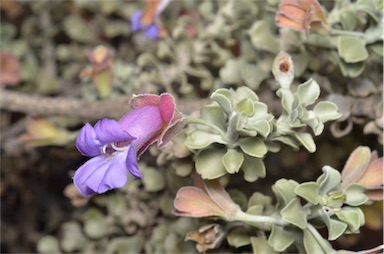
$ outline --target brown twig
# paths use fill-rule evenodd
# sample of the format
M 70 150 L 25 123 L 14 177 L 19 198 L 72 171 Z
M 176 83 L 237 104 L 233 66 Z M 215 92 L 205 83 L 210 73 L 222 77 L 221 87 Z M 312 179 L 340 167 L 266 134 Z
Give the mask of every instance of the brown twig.
M 112 118 L 116 119 L 120 118 L 127 113 L 131 109 L 128 103 L 132 96 L 130 95 L 123 96 L 112 100 L 94 101 L 85 101 L 80 99 L 57 97 L 46 97 L 35 95 L 30 95 L 22 93 L 0 89 L 0 108 L 7 111 L 20 112 L 36 116 L 58 116 L 56 115 L 81 118 L 87 120 L 91 119 Z M 177 108 L 183 113 L 188 114 L 199 109 L 210 101 L 209 99 L 198 99 L 190 100 L 182 99 L 177 101 Z

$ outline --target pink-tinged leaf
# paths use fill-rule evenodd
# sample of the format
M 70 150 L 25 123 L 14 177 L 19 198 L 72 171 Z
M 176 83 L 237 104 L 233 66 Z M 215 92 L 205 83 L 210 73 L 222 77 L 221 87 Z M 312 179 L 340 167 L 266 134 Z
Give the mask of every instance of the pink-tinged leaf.
M 368 188 L 372 187 L 376 188 L 376 186 L 381 186 L 384 184 L 383 181 L 383 158 L 380 158 L 370 163 L 364 174 L 357 182 L 358 183 Z
M 288 18 L 289 18 L 293 21 L 299 23 L 303 23 L 305 19 L 306 14 L 305 10 L 302 9 L 302 7 L 296 4 L 294 5 L 281 5 L 279 9 L 280 13 L 284 15 Z
M 372 162 L 378 159 L 379 159 L 379 157 L 377 151 L 372 151 L 371 154 L 370 162 Z
M 163 119 L 167 124 L 171 121 L 175 111 L 175 101 L 172 95 L 165 93 L 164 93 L 160 95 L 160 104 L 159 106 L 161 114 Z
M 275 18 L 275 24 L 280 27 L 287 27 L 293 29 L 297 31 L 305 31 L 304 25 L 302 23 L 298 23 L 292 20 L 281 14 L 277 14 Z
M 368 199 L 369 199 L 367 203 L 371 203 L 373 201 L 382 201 L 383 199 L 383 189 L 381 188 L 382 189 L 366 190 L 365 193 L 368 197 Z
M 160 96 L 152 94 L 139 94 L 141 95 L 136 95 L 131 99 L 129 103 L 132 108 L 142 107 L 147 106 L 159 106 L 160 100 Z
M 344 188 L 350 184 L 353 183 L 357 182 L 358 179 L 364 174 L 365 170 L 368 166 L 370 160 L 371 152 L 369 147 L 366 147 L 360 146 L 353 151 L 349 157 L 343 169 L 341 174 L 342 180 L 341 186 Z
M 238 205 L 233 202 L 229 195 L 222 186 L 218 180 L 205 180 L 206 188 L 206 190 L 209 196 L 216 204 L 222 208 L 222 210 L 226 211 L 227 217 L 232 218 L 234 217 L 239 209 Z
M 224 211 L 212 201 L 212 200 L 205 192 L 200 189 L 196 187 L 182 187 L 177 193 L 176 197 L 174 201 L 174 207 L 175 209 L 174 214 L 181 216 L 194 217 L 203 217 L 216 216 L 225 217 L 225 211 Z

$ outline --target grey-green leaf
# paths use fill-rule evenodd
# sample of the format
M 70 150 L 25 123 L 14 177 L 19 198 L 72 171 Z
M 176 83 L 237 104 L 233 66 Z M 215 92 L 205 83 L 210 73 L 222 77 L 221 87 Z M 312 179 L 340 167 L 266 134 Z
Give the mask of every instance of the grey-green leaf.
M 228 149 L 226 153 L 222 158 L 222 162 L 228 173 L 232 174 L 237 173 L 240 169 L 240 168 L 243 163 L 244 159 L 244 155 L 234 149 Z
M 300 103 L 303 107 L 305 107 L 312 104 L 316 101 L 320 94 L 320 88 L 316 81 L 312 80 L 314 79 L 310 79 L 307 81 L 299 85 L 296 93 L 297 93 Z
M 314 141 L 312 136 L 308 133 L 301 133 L 295 132 L 294 135 L 297 139 L 308 151 L 312 153 L 316 151 L 316 145 Z
M 257 180 L 259 177 L 264 178 L 266 175 L 266 169 L 262 159 L 257 158 L 245 155 L 244 157 L 244 161 L 242 165 L 242 169 L 244 172 L 244 179 L 249 182 L 253 182 Z
M 243 152 L 250 156 L 259 158 L 263 158 L 267 152 L 268 151 L 266 146 L 264 142 L 259 138 L 255 137 L 246 137 L 248 138 L 243 138 L 239 140 L 239 145 Z
M 319 191 L 319 187 L 317 183 L 315 182 L 306 182 L 301 184 L 295 188 L 295 193 L 299 196 L 303 198 L 314 205 L 318 204 L 320 200 Z
M 300 228 L 300 229 L 304 229 L 307 225 L 307 216 L 306 212 L 300 203 L 300 199 L 298 198 L 294 198 L 282 209 L 280 213 L 281 213 L 283 220 L 284 220 Z
M 229 115 L 231 114 L 233 109 L 232 110 L 231 96 L 231 92 L 227 89 L 225 89 L 221 88 L 223 89 L 218 89 L 214 92 L 212 94 L 210 97 L 217 102 L 226 114 Z
M 341 180 L 341 177 L 340 172 L 333 168 L 329 166 L 324 166 L 322 169 L 323 173 L 316 181 L 319 186 L 319 191 L 320 195 L 328 195 L 329 192 L 336 189 L 339 185 Z
M 344 203 L 345 203 L 351 206 L 359 206 L 363 204 L 367 201 L 368 201 L 368 197 L 365 194 L 365 188 L 362 186 L 358 184 L 351 184 L 345 189 L 346 199 Z
M 49 235 L 42 237 L 39 241 L 37 245 L 37 249 L 38 253 L 43 253 L 52 254 L 61 253 L 59 245 L 59 241 L 56 237 Z
M 253 251 L 254 254 L 278 254 L 273 249 L 268 243 L 266 239 L 257 237 L 252 237 L 250 238 Z
M 367 50 L 365 46 L 365 40 L 362 38 L 355 36 L 351 36 L 341 35 L 343 36 L 339 36 L 337 45 L 338 47 L 338 51 L 339 55 L 343 58 L 345 62 L 350 63 L 355 63 L 366 60 L 367 59 L 369 55 Z
M 315 112 L 316 117 L 318 117 L 321 122 L 324 123 L 331 120 L 335 120 L 342 116 L 341 115 L 341 114 L 337 112 L 339 110 L 338 109 L 337 105 L 331 102 L 327 101 L 322 101 L 318 103 L 317 103 L 313 110 L 314 114 Z
M 220 135 L 206 132 L 201 130 L 197 130 L 195 131 L 194 131 L 188 135 L 185 141 L 185 144 L 188 148 L 193 149 L 201 149 L 209 146 L 210 144 L 215 143 L 225 144 L 226 143 L 222 138 Z
M 197 174 L 198 173 L 199 173 L 203 179 L 215 179 L 224 175 L 228 173 L 227 172 L 222 162 L 222 158 L 224 155 L 226 151 L 223 149 L 213 149 L 209 148 L 209 149 L 204 150 L 199 153 L 196 158 L 196 164 L 195 162 Z
M 306 252 L 307 253 L 326 254 L 335 253 L 335 252 L 329 242 L 324 239 L 316 230 L 317 229 L 313 229 L 313 234 L 309 229 L 305 229 L 304 232 L 304 245 Z
M 91 238 L 96 239 L 98 239 L 104 236 L 107 232 L 107 226 L 105 218 L 103 214 L 98 210 L 94 208 L 90 208 L 83 214 L 84 226 L 84 230 L 85 234 Z
M 280 226 L 273 225 L 275 226 L 272 227 L 272 231 L 268 239 L 268 243 L 272 246 L 275 251 L 280 252 L 284 251 L 287 248 L 294 242 L 295 238 L 293 234 L 285 230 Z

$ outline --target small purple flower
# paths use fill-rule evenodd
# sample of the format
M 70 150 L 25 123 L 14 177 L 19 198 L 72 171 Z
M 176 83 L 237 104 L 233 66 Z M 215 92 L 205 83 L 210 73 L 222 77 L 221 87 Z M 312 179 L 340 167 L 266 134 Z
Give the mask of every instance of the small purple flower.
M 156 23 L 153 23 L 149 25 L 146 25 L 142 24 L 141 20 L 142 18 L 142 12 L 141 10 L 137 10 L 131 17 L 131 28 L 132 32 L 136 32 L 142 30 L 143 30 L 146 37 L 151 39 L 155 39 L 159 37 L 159 29 Z
M 135 11 L 133 15 L 132 15 L 130 19 L 131 23 L 131 28 L 132 32 L 136 32 L 142 30 L 143 30 L 146 37 L 151 39 L 155 39 L 164 36 L 166 33 L 160 21 L 159 17 L 161 13 L 166 7 L 169 4 L 170 0 L 146 0 L 146 6 L 143 11 L 139 10 Z
M 81 130 L 76 141 L 76 145 L 79 151 L 84 155 L 93 158 L 88 161 L 77 170 L 74 176 L 74 183 L 79 190 L 84 196 L 88 196 L 98 193 L 103 193 L 111 189 L 124 187 L 128 179 L 127 170 L 135 177 L 141 178 L 142 176 L 138 167 L 137 158 L 153 143 L 158 142 L 158 146 L 162 147 L 168 143 L 171 139 L 184 125 L 184 118 L 175 108 L 174 98 L 170 94 L 164 93 L 159 96 L 147 94 L 137 96 L 131 99 L 130 104 L 134 109 L 126 115 L 119 121 L 108 119 L 103 119 L 97 122 L 93 128 L 88 122 Z

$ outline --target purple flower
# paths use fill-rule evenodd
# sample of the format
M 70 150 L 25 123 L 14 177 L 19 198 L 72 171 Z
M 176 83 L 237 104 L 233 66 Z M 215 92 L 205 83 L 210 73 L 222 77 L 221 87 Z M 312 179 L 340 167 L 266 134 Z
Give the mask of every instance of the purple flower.
M 143 30 L 146 37 L 151 39 L 155 39 L 159 37 L 159 29 L 156 23 L 152 23 L 148 25 L 143 24 L 141 20 L 142 18 L 142 12 L 141 10 L 137 10 L 131 17 L 131 28 L 132 32 L 136 32 L 142 30 Z
M 156 39 L 156 38 L 165 36 L 166 32 L 161 23 L 159 19 L 160 14 L 166 7 L 169 4 L 170 0 L 146 0 L 146 6 L 143 11 L 139 10 L 135 11 L 133 15 L 132 15 L 130 19 L 131 23 L 131 28 L 132 32 L 136 32 L 142 30 L 143 30 L 146 37 L 152 39 Z
M 135 177 L 141 178 L 142 176 L 138 167 L 137 158 L 152 144 L 156 142 L 160 148 L 167 144 L 171 139 L 184 125 L 184 118 L 175 108 L 174 98 L 170 94 L 164 93 L 159 96 L 155 95 L 145 94 L 137 96 L 131 99 L 130 104 L 134 109 L 118 121 L 107 119 L 103 119 L 97 122 L 93 128 L 88 122 L 81 130 L 76 141 L 76 145 L 79 151 L 84 155 L 93 158 L 88 161 L 77 170 L 74 176 L 74 183 L 79 190 L 84 196 L 88 196 L 98 193 L 103 193 L 111 189 L 124 187 L 128 179 L 127 170 Z

